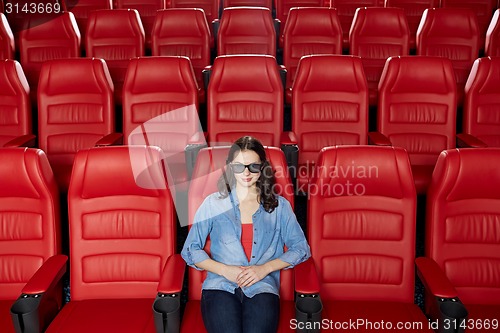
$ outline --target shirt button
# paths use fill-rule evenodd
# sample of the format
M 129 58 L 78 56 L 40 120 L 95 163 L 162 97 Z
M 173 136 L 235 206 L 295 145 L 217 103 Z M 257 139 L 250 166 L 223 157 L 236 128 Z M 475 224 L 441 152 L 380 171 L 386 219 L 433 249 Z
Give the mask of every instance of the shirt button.
M 254 242 L 252 243 L 256 244 L 258 243 Z
M 255 258 L 255 256 L 252 256 L 252 258 Z

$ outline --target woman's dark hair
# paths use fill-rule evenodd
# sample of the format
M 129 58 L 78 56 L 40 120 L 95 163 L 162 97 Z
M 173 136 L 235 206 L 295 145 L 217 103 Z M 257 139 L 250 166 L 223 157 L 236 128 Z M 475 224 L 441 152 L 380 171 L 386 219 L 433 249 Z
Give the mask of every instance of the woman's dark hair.
M 262 204 L 266 212 L 271 213 L 278 205 L 278 201 L 274 189 L 275 179 L 274 172 L 266 156 L 265 149 L 260 141 L 250 136 L 244 136 L 235 141 L 230 148 L 226 164 L 228 164 L 233 161 L 237 153 L 250 150 L 255 152 L 260 158 L 262 165 L 261 172 L 256 184 L 258 190 L 260 203 Z M 236 180 L 234 175 L 230 168 L 226 166 L 226 170 L 218 180 L 218 189 L 222 199 L 228 196 L 235 184 Z

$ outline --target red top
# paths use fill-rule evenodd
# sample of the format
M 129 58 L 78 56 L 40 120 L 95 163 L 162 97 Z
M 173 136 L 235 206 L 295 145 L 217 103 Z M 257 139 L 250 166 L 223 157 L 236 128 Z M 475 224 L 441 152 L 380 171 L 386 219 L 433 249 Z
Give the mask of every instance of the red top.
M 250 261 L 252 249 L 253 235 L 253 226 L 252 222 L 247 224 L 242 224 L 242 228 L 241 241 L 243 247 L 248 260 L 249 261 Z

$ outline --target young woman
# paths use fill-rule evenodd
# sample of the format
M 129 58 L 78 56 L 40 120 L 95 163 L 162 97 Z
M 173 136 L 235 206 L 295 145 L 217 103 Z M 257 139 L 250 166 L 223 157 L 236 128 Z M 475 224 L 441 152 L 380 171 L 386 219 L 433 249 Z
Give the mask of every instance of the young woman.
M 254 138 L 247 136 L 237 140 L 229 150 L 226 170 L 219 180 L 218 187 L 219 191 L 208 196 L 198 210 L 181 253 L 187 264 L 199 270 L 206 270 L 208 274 L 203 284 L 201 306 L 203 321 L 208 332 L 248 333 L 253 332 L 257 333 L 276 332 L 279 320 L 279 270 L 286 268 L 290 268 L 310 258 L 310 249 L 289 202 L 274 192 L 274 174 L 261 143 Z M 208 235 L 211 240 L 210 256 L 203 250 Z M 286 244 L 287 251 L 283 252 Z

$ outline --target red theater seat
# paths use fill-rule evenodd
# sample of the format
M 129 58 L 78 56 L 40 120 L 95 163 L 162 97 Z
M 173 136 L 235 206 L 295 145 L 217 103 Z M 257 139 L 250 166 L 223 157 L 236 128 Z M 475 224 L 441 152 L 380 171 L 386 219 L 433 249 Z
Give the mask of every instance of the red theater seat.
M 413 176 L 418 194 L 425 194 L 428 187 L 436 160 L 442 150 L 454 148 L 456 144 L 456 87 L 454 74 L 450 60 L 439 57 L 409 56 L 405 57 L 395 57 L 388 59 L 381 78 L 379 87 L 378 124 L 378 135 L 382 134 L 383 138 L 371 136 L 372 142 L 378 144 L 385 144 L 402 147 L 407 150 L 411 163 Z
M 486 33 L 485 50 L 485 54 L 488 56 L 500 56 L 500 25 L 499 21 L 500 15 L 500 9 L 497 9 L 494 14 Z
M 302 56 L 314 54 L 342 54 L 342 32 L 336 9 L 332 8 L 291 8 L 284 31 L 283 63 L 287 70 L 286 95 L 287 104 L 291 103 L 291 89 L 295 77 L 298 64 Z
M 30 146 L 34 145 L 34 137 L 32 134 L 32 127 L 31 106 L 29 96 L 30 89 L 27 81 L 20 64 L 14 60 L 4 60 L 0 62 L 0 112 L 1 116 L 0 121 L 0 147 L 17 146 L 22 146 L 29 143 L 27 142 L 32 140 Z
M 31 99 L 33 104 L 36 105 L 37 88 L 42 64 L 46 61 L 56 59 L 76 58 L 80 56 L 80 33 L 74 17 L 71 12 L 67 12 L 53 17 L 45 15 L 32 16 L 28 15 L 24 21 L 23 29 L 19 33 L 19 44 L 20 60 L 31 88 Z
M 392 7 L 403 8 L 404 11 L 407 18 L 410 34 L 410 49 L 416 49 L 416 33 L 423 13 L 425 9 L 439 7 L 440 0 L 385 0 L 385 7 Z
M 247 54 L 253 54 L 276 55 L 276 34 L 272 17 L 271 12 L 268 8 L 258 7 L 232 7 L 224 9 L 221 17 L 217 40 L 217 49 L 218 55 Z
M 39 147 L 46 152 L 53 169 L 61 192 L 67 192 L 69 184 L 74 157 L 78 150 L 92 147 L 97 144 L 109 144 L 110 137 L 104 137 L 114 132 L 114 120 L 113 87 L 110 76 L 105 63 L 102 59 L 92 59 L 81 58 L 77 59 L 53 60 L 44 63 L 41 70 L 38 95 L 38 123 Z
M 124 85 L 123 96 L 123 125 L 124 143 L 130 145 L 147 145 L 158 146 L 163 150 L 170 173 L 169 184 L 182 186 L 182 191 L 187 192 L 186 183 L 188 179 L 184 149 L 194 135 L 202 132 L 198 114 L 198 93 L 192 67 L 188 58 L 184 57 L 144 57 L 132 59 L 129 65 Z
M 299 147 L 299 165 L 297 177 L 299 191 L 306 192 L 311 180 L 319 152 L 323 147 L 339 145 L 366 145 L 368 129 L 368 88 L 362 65 L 361 59 L 353 56 L 329 55 L 304 56 L 300 61 L 292 92 L 293 97 L 292 106 L 292 129 Z
M 374 7 L 372 8 L 361 8 L 357 9 L 353 22 L 349 37 L 350 46 L 349 53 L 361 57 L 368 84 L 369 92 L 369 101 L 370 105 L 377 106 L 378 84 L 387 58 L 392 56 L 409 55 L 409 29 L 403 9 L 395 8 Z
M 480 148 L 476 149 L 456 149 L 442 152 L 437 162 L 428 193 L 427 201 L 425 257 L 416 259 L 419 275 L 426 288 L 426 311 L 434 322 L 439 314 L 438 307 L 449 313 L 449 317 L 459 325 L 463 317 L 468 314 L 466 332 L 485 332 L 489 330 L 498 331 L 498 315 L 500 311 L 500 291 L 498 287 L 500 278 L 497 273 L 500 268 L 500 245 L 498 241 L 500 230 L 496 227 L 500 210 L 498 190 L 500 186 L 500 174 L 497 167 L 500 162 L 500 150 L 496 148 Z M 496 320 L 496 329 L 491 326 L 492 320 Z M 480 322 L 482 326 L 470 324 Z M 489 328 L 482 323 L 488 323 Z M 464 313 L 463 304 L 466 309 Z
M 15 43 L 13 34 L 6 17 L 3 13 L 0 13 L 0 60 L 7 59 L 14 59 Z
M 152 56 L 184 56 L 189 57 L 194 70 L 196 79 L 200 90 L 199 97 L 200 102 L 204 103 L 206 100 L 206 96 L 202 73 L 203 69 L 210 64 L 210 42 L 212 38 L 209 27 L 202 9 L 171 9 L 161 10 L 157 12 L 152 34 Z
M 62 297 L 60 280 L 66 269 L 66 257 L 61 255 L 59 193 L 47 158 L 43 150 L 28 148 L 0 148 L 0 155 L 0 241 L 0 315 L 0 325 L 3 333 L 21 332 L 21 328 L 31 329 L 35 332 L 42 331 L 50 322 L 61 306 Z M 32 316 L 35 320 L 34 327 L 24 321 L 23 315 Z M 11 305 L 15 321 L 11 320 Z
M 298 7 L 322 7 L 322 0 L 275 0 L 276 13 L 276 17 L 280 22 L 280 30 L 279 35 L 280 47 L 283 47 L 283 41 L 281 37 L 283 36 L 284 30 L 290 10 L 291 8 Z
M 115 10 L 99 10 L 91 12 L 89 18 L 86 35 L 86 53 L 87 57 L 93 57 L 105 59 L 114 84 L 115 102 L 121 105 L 122 97 L 122 90 L 129 59 L 136 57 L 143 56 L 145 51 L 144 36 L 144 30 L 137 10 L 131 9 Z
M 311 184 L 317 189 L 314 193 L 310 190 L 308 205 L 308 238 L 320 283 L 320 293 L 323 304 L 322 318 L 326 318 L 334 323 L 355 322 L 354 326 L 344 327 L 343 332 L 356 332 L 395 331 L 399 322 L 413 326 L 403 332 L 433 332 L 428 326 L 428 320 L 414 301 L 416 205 L 416 192 L 407 155 L 403 148 L 364 146 L 341 146 L 324 148 L 320 153 L 318 161 L 318 174 Z
M 425 10 L 417 34 L 417 54 L 421 55 L 445 57 L 451 60 L 455 71 L 457 86 L 457 101 L 459 106 L 463 104 L 464 87 L 473 62 L 478 57 L 479 49 L 479 31 L 476 15 L 472 9 L 464 8 L 434 8 Z
M 76 157 L 69 193 L 70 273 L 71 301 L 64 306 L 45 333 L 107 333 L 111 332 L 132 333 L 142 332 L 155 333 L 152 306 L 164 271 L 169 272 L 171 264 L 177 262 L 183 267 L 181 256 L 173 255 L 175 248 L 176 223 L 172 197 L 166 185 L 161 150 L 156 147 L 134 146 L 118 146 L 97 148 L 79 151 Z
M 95 10 L 106 9 L 112 9 L 113 7 L 112 0 L 64 0 L 66 4 L 67 10 L 72 12 L 74 14 L 81 36 L 81 40 L 85 42 L 85 36 L 86 28 L 89 16 L 91 11 Z
M 473 65 L 465 89 L 463 129 L 464 133 L 458 135 L 459 140 L 459 144 L 468 147 L 479 147 L 483 146 L 494 147 L 500 147 L 500 62 L 500 58 L 496 57 L 487 57 L 477 59 Z

